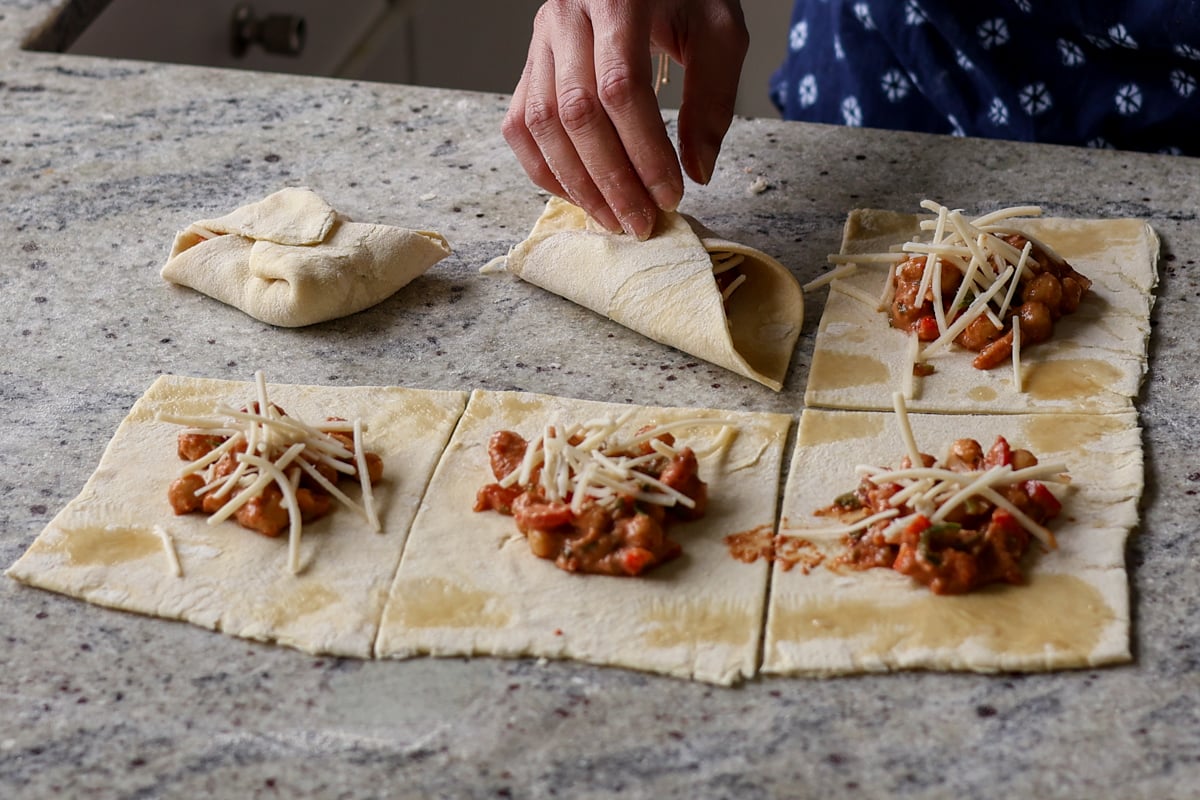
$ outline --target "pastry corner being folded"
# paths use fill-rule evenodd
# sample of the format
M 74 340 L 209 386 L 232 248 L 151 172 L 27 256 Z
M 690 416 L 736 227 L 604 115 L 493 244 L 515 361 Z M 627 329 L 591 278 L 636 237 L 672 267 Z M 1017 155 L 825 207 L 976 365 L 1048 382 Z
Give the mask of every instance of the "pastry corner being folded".
M 339 213 L 308 188 L 287 188 L 220 218 L 195 222 L 176 235 L 169 258 L 160 273 L 165 280 L 189 287 L 235 307 L 261 321 L 281 327 L 301 327 L 359 312 L 386 299 L 450 253 L 450 247 L 442 234 L 387 225 L 358 223 Z
M 710 362 L 780 391 L 803 323 L 803 295 L 799 284 L 786 267 L 759 250 L 722 239 L 689 216 L 673 212 L 660 214 L 654 235 L 646 241 L 600 229 L 581 209 L 559 198 L 551 198 L 528 238 L 514 247 L 506 259 L 507 272 L 592 310 L 654 340 Z

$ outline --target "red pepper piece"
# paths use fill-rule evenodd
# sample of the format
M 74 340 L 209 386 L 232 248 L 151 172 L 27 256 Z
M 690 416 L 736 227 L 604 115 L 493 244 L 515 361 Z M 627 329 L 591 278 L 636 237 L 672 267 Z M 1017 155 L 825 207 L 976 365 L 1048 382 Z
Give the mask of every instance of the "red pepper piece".
M 655 561 L 655 555 L 649 550 L 641 547 L 630 547 L 622 550 L 620 556 L 622 568 L 631 576 L 636 576 Z
M 1027 480 L 1020 486 L 1025 493 L 1044 513 L 1044 520 L 1054 519 L 1061 511 L 1063 505 L 1054 494 L 1041 482 L 1033 480 Z
M 922 532 L 933 526 L 928 518 L 923 515 L 917 515 L 907 527 L 902 534 L 902 539 L 907 542 L 911 536 L 911 541 L 916 542 Z
M 919 341 L 934 341 L 941 335 L 938 327 L 936 318 L 931 315 L 920 317 L 917 323 L 917 333 Z
M 997 508 L 993 510 L 991 517 L 991 524 L 1007 534 L 1017 533 L 1023 530 L 1020 525 L 1012 514 L 1006 510 L 1001 508 Z
M 1012 449 L 1006 439 L 1002 436 L 997 436 L 996 440 L 985 459 L 985 463 L 989 466 L 1008 466 L 1012 465 L 1013 461 Z

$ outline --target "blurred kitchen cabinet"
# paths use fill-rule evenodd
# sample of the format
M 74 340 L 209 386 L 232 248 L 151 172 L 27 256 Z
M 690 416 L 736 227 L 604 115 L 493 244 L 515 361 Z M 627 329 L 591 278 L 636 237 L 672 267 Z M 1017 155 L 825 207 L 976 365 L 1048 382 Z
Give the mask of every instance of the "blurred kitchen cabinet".
M 68 49 L 69 53 L 313 75 L 334 75 L 374 27 L 388 16 L 393 5 L 387 0 L 275 0 L 193 0 L 184 3 L 165 0 L 113 0 Z M 233 36 L 235 9 L 246 7 L 256 20 L 273 15 L 303 20 L 304 36 L 303 47 L 296 56 L 268 53 L 261 44 L 251 44 L 241 56 L 235 52 Z
M 404 82 L 427 86 L 508 93 L 515 88 L 523 68 L 534 17 L 543 0 L 416 0 L 403 5 L 404 24 L 391 29 L 381 28 L 362 44 L 356 58 L 346 64 L 342 76 L 368 80 Z
M 113 0 L 67 51 L 71 53 L 282 72 L 504 93 L 513 91 L 521 75 L 535 15 L 544 0 L 189 0 Z M 783 57 L 792 0 L 744 0 L 743 7 L 751 34 L 751 49 L 743 69 L 736 112 L 749 116 L 775 116 L 767 97 L 767 77 Z M 304 48 L 295 56 L 272 54 L 255 44 L 238 56 L 232 46 L 233 19 L 238 6 L 248 7 L 256 18 L 278 15 L 304 20 Z M 659 99 L 664 107 L 676 107 L 681 100 L 682 71 L 676 66 Z

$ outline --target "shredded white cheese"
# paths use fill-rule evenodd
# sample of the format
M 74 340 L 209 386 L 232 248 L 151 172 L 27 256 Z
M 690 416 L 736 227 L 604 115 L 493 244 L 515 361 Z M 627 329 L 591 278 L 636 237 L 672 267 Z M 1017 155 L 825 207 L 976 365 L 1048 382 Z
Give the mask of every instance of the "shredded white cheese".
M 591 501 L 607 506 L 617 505 L 625 497 L 657 505 L 695 507 L 692 499 L 664 483 L 644 468 L 678 455 L 679 450 L 658 439 L 665 434 L 694 426 L 720 426 L 720 431 L 707 448 L 714 450 L 728 446 L 737 428 L 724 419 L 699 417 L 679 420 L 655 426 L 627 438 L 618 436 L 618 430 L 631 415 L 627 413 L 617 419 L 603 418 L 565 427 L 556 423 L 545 426 L 542 434 L 528 441 L 521 464 L 497 481 L 502 487 L 538 485 L 550 502 L 569 502 L 573 511 L 580 514 L 585 503 Z M 652 449 L 650 454 L 633 454 L 644 445 Z
M 876 523 L 880 521 L 896 517 L 900 512 L 895 509 L 890 509 L 867 517 L 854 523 L 843 526 L 837 527 L 824 528 L 820 529 L 822 534 L 833 535 L 844 535 L 867 529 Z
M 935 251 L 927 256 L 917 296 L 918 300 L 923 301 L 935 275 L 940 275 L 940 260 L 938 255 Z M 947 219 L 946 208 L 941 208 L 938 212 L 938 217 L 933 236 L 932 245 L 942 245 L 945 231 L 945 223 Z
M 888 498 L 889 509 L 847 526 L 821 529 L 822 533 L 831 535 L 852 533 L 869 527 L 882 520 L 896 518 L 883 531 L 884 540 L 891 542 L 920 514 L 934 524 L 944 522 L 964 503 L 975 497 L 980 497 L 1010 513 L 1020 526 L 1035 537 L 1049 550 L 1057 546 L 1051 531 L 1028 516 L 1003 496 L 997 489 L 1030 480 L 1066 484 L 1070 482 L 1065 465 L 1056 463 L 1040 464 L 1014 470 L 1011 465 L 995 466 L 985 470 L 968 470 L 950 469 L 937 463 L 926 467 L 910 423 L 902 394 L 896 391 L 893 401 L 897 424 L 911 467 L 897 469 L 868 465 L 857 465 L 854 470 L 875 485 L 894 484 L 902 487 Z M 901 517 L 899 509 L 905 505 L 915 512 Z
M 902 439 L 912 467 L 919 468 L 924 466 L 922 455 L 916 443 L 915 437 L 908 419 L 906 406 L 903 394 L 893 392 L 893 406 Z
M 1019 279 L 1014 279 L 1009 286 L 1006 292 L 1005 297 L 998 310 L 999 315 L 1002 316 L 1006 313 L 1010 306 L 1019 282 Z M 1016 264 L 1015 273 L 1018 277 L 1027 270 L 1026 264 L 1032 247 L 1031 243 L 1027 242 Z
M 877 310 L 883 311 L 887 309 L 892 305 L 895 294 L 896 274 L 899 266 L 899 262 L 890 265 L 887 278 L 877 305 Z
M 855 286 L 842 281 L 831 283 L 831 290 L 838 291 L 846 295 L 859 300 L 869 306 L 876 311 L 882 310 L 887 306 L 881 306 L 881 302 L 879 298 L 874 297 Z
M 360 483 L 364 509 L 372 529 L 379 533 L 382 529 L 375 510 L 373 495 L 363 440 L 363 427 L 360 420 L 354 420 L 353 427 L 354 455 Z
M 745 258 L 743 254 L 726 251 L 710 251 L 709 255 L 713 265 L 713 274 L 717 275 L 734 268 L 742 264 Z
M 173 540 L 168 530 L 163 526 L 154 526 L 154 529 L 162 542 L 170 571 L 176 577 L 182 577 L 182 566 Z
M 239 457 L 246 463 L 257 468 L 263 476 L 267 476 L 279 486 L 289 515 L 288 566 L 292 574 L 298 574 L 300 570 L 299 548 L 302 526 L 301 513 L 293 484 L 281 467 L 264 458 L 248 454 L 243 454 Z M 301 445 L 293 445 L 294 449 Z
M 837 265 L 882 263 L 895 264 L 904 261 L 906 257 L 903 252 L 888 252 L 886 253 L 833 254 L 827 255 L 827 261 L 832 264 Z
M 932 353 L 952 342 L 969 324 L 984 315 L 998 328 L 1005 328 L 1018 283 L 1032 274 L 1029 264 L 1032 247 L 1036 244 L 1052 258 L 1056 257 L 1048 247 L 1027 234 L 1001 224 L 1013 218 L 1039 216 L 1042 209 L 1031 205 L 1003 208 L 968 220 L 960 209 L 952 209 L 927 198 L 920 203 L 922 208 L 936 215 L 933 219 L 923 219 L 919 224 L 920 230 L 931 234 L 925 241 L 919 237 L 897 246 L 900 251 L 831 255 L 828 260 L 834 264 L 889 264 L 889 272 L 876 308 L 883 311 L 891 305 L 895 289 L 897 264 L 905 258 L 923 256 L 925 260 L 917 295 L 919 302 L 931 301 L 939 334 L 937 339 L 926 346 L 925 353 Z M 948 307 L 942 294 L 942 274 L 946 268 L 955 268 L 963 274 L 958 288 Z M 866 295 L 855 287 L 838 283 L 833 287 L 866 303 Z M 1001 237 L 1017 233 L 1027 240 L 1020 250 Z M 831 273 L 812 283 L 817 286 L 834 277 Z M 907 378 L 903 390 L 906 396 L 912 395 Z
M 827 285 L 836 279 L 849 276 L 857 272 L 859 268 L 857 263 L 852 261 L 847 261 L 834 269 L 826 272 L 820 276 L 802 286 L 802 291 L 807 293 L 823 287 Z
M 158 414 L 157 420 L 186 426 L 189 430 L 184 432 L 228 437 L 220 445 L 184 467 L 181 474 L 203 473 L 225 456 L 245 446 L 245 451 L 235 454 L 236 467 L 227 476 L 211 479 L 197 491 L 197 495 L 212 493 L 215 498 L 230 498 L 206 521 L 213 526 L 227 520 L 273 482 L 279 487 L 289 518 L 288 567 L 295 574 L 301 567 L 299 555 L 302 521 L 296 493 L 302 473 L 310 477 L 336 500 L 364 517 L 375 531 L 381 530 L 371 486 L 363 435 L 367 428 L 360 420 L 326 421 L 318 427 L 291 416 L 285 416 L 271 403 L 264 374 L 260 371 L 255 373 L 255 407 L 244 411 L 221 404 L 215 407 L 213 416 Z M 355 502 L 319 471 L 318 466 L 326 466 L 340 473 L 357 477 L 361 486 L 362 503 Z M 352 434 L 355 449 L 349 449 L 331 433 Z
M 1023 386 L 1020 353 L 1021 349 L 1021 325 L 1019 316 L 1014 316 L 1013 320 L 1012 331 L 1013 336 L 1012 345 L 1012 357 L 1013 383 L 1015 391 L 1019 392 L 1023 392 Z
M 722 292 L 722 302 L 727 301 L 736 289 L 742 285 L 747 279 L 745 274 L 739 274 Z
M 968 325 L 984 313 L 987 309 L 987 304 L 1004 286 L 1013 273 L 1013 268 L 1009 267 L 999 279 L 985 292 L 977 297 L 965 312 L 935 340 L 927 346 L 926 352 L 937 350 L 953 341 Z
M 694 448 L 693 451 L 698 458 L 706 458 L 712 456 L 723 456 L 732 444 L 738 433 L 738 429 L 731 425 L 725 424 L 714 439 L 706 445 Z M 652 446 L 662 443 L 656 439 L 652 444 Z
M 915 391 L 914 387 L 915 379 L 914 372 L 916 364 L 920 361 L 920 342 L 918 336 L 911 336 L 906 349 L 906 362 L 902 377 L 902 394 L 905 399 L 912 399 Z

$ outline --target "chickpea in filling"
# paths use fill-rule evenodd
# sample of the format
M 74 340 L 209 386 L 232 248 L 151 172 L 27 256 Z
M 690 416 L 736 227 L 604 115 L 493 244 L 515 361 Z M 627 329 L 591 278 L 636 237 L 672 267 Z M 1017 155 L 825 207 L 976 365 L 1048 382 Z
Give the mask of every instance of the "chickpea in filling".
M 497 481 L 478 490 L 474 511 L 493 510 L 513 517 L 519 530 L 524 534 L 534 555 L 551 560 L 564 571 L 631 577 L 680 556 L 681 546 L 666 535 L 669 527 L 676 522 L 702 518 L 707 504 L 707 486 L 697 475 L 697 459 L 691 448 L 680 448 L 675 456 L 656 455 L 638 467 L 638 471 L 687 496 L 694 505 L 662 505 L 640 501 L 631 495 L 618 495 L 603 503 L 589 498 L 577 512 L 572 506 L 572 495 L 559 500 L 549 500 L 539 482 L 541 468 L 535 469 L 526 485 L 502 486 L 500 482 L 522 466 L 529 443 L 517 433 L 501 430 L 491 436 L 488 447 L 491 470 Z M 656 452 L 647 442 L 628 452 L 604 451 L 610 459 L 649 457 Z M 657 438 L 670 447 L 675 442 L 669 433 Z
M 897 535 L 887 535 L 895 520 L 880 520 L 868 528 L 847 536 L 840 563 L 855 569 L 891 568 L 929 587 L 935 594 L 962 594 L 996 582 L 1019 584 L 1024 582 L 1023 562 L 1032 538 L 1011 512 L 977 494 L 952 510 L 945 519 L 935 523 L 903 503 L 898 506 L 901 518 L 914 517 Z M 1039 460 L 1028 450 L 1011 448 L 1005 437 L 998 437 L 986 453 L 975 439 L 960 439 L 953 443 L 942 467 L 957 472 L 981 472 L 997 466 L 1009 466 L 1015 471 L 1036 465 Z M 857 488 L 816 513 L 852 523 L 896 507 L 888 501 L 904 488 L 898 483 L 887 481 L 884 473 L 863 479 Z M 1057 517 L 1062 503 L 1038 480 L 1026 480 L 993 487 L 1009 502 L 1039 525 Z M 936 460 L 923 453 L 924 466 L 933 466 Z M 905 456 L 900 469 L 911 468 L 910 460 Z
M 221 492 L 221 480 L 233 474 L 238 468 L 240 456 L 248 451 L 244 439 L 224 453 L 204 471 L 187 473 L 171 483 L 168 488 L 168 499 L 175 514 L 180 515 L 199 512 L 210 514 L 216 513 L 246 487 L 236 486 Z M 269 537 L 277 537 L 290 526 L 290 517 L 282 491 L 276 483 L 270 483 L 235 512 L 234 519 L 243 527 Z M 296 485 L 295 494 L 303 523 L 313 521 L 329 514 L 334 507 L 334 498 L 324 486 L 296 464 L 285 469 L 285 475 Z M 231 437 L 200 432 L 183 431 L 177 437 L 177 453 L 182 460 L 192 462 L 200 459 L 222 446 Z M 345 474 L 319 459 L 306 449 L 297 457 L 305 460 L 329 483 L 335 486 Z M 327 430 L 326 435 L 336 441 L 352 455 L 341 460 L 356 469 L 354 437 L 342 432 Z M 365 452 L 364 456 L 370 482 L 375 485 L 382 477 L 383 461 L 377 453 Z M 256 403 L 241 410 L 257 413 L 258 407 Z M 271 404 L 278 416 L 287 416 L 280 407 Z M 330 416 L 327 421 L 345 421 Z
M 1008 360 L 1012 356 L 1014 319 L 1020 322 L 1022 347 L 1050 340 L 1056 322 L 1062 317 L 1075 311 L 1092 282 L 1073 269 L 1069 263 L 1031 241 L 1031 250 L 1024 273 L 1019 278 L 1013 301 L 998 327 L 985 315 L 978 316 L 953 340 L 960 346 L 977 353 L 972 365 L 979 369 L 990 369 Z M 935 300 L 934 287 L 930 284 L 923 297 L 918 296 L 928 257 L 921 255 L 911 257 L 897 266 L 895 273 L 895 290 L 889 312 L 890 325 L 915 334 L 922 341 L 933 341 L 940 336 L 934 306 Z M 941 259 L 940 293 L 946 318 L 952 320 L 954 310 L 950 306 L 960 287 L 964 276 L 961 270 L 947 259 Z M 1018 233 L 998 235 L 1000 239 L 1020 251 L 1029 240 Z

